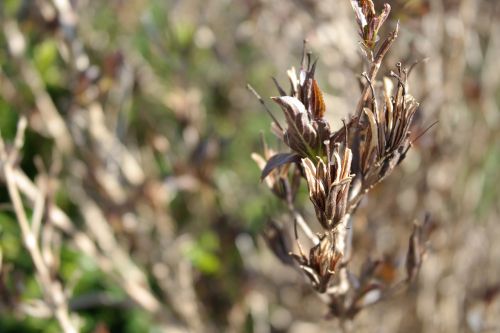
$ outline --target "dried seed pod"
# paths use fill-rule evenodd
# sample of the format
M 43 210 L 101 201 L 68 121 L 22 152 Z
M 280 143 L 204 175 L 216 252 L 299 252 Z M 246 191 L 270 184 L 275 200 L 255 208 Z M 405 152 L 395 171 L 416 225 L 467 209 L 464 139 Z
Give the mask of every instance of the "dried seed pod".
M 307 182 L 309 191 L 309 198 L 314 205 L 317 218 L 324 229 L 330 230 L 336 227 L 346 213 L 346 210 L 350 184 L 352 177 L 350 174 L 352 157 L 351 149 L 345 148 L 342 157 L 339 153 L 338 145 L 334 150 L 328 152 L 328 159 L 327 164 L 320 158 L 315 166 L 311 159 L 307 158 L 302 159 L 302 164 Z
M 310 280 L 312 285 L 318 292 L 323 293 L 327 290 L 328 285 L 331 279 L 334 275 L 338 265 L 342 257 L 342 254 L 336 250 L 334 232 L 327 232 L 320 236 L 320 242 L 315 246 L 310 249 L 308 257 L 304 253 L 300 253 L 300 255 L 292 254 L 293 258 L 297 261 L 303 271 Z
M 289 95 L 285 95 L 283 88 L 275 81 L 280 96 L 272 99 L 281 106 L 285 115 L 287 126 L 279 135 L 291 149 L 302 157 L 308 157 L 315 160 L 316 155 L 322 155 L 326 152 L 323 142 L 329 139 L 332 134 L 329 124 L 324 118 L 326 107 L 322 93 L 314 76 L 317 62 L 311 63 L 310 56 L 304 56 L 307 60 L 307 64 L 303 64 L 298 76 L 295 67 L 288 71 L 288 74 L 291 85 L 291 90 Z
M 351 4 L 355 12 L 357 22 L 359 29 L 359 33 L 363 41 L 364 47 L 368 50 L 373 50 L 378 39 L 378 31 L 384 23 L 389 15 L 391 8 L 389 4 L 384 4 L 384 8 L 378 16 L 375 10 L 373 0 L 351 0 Z

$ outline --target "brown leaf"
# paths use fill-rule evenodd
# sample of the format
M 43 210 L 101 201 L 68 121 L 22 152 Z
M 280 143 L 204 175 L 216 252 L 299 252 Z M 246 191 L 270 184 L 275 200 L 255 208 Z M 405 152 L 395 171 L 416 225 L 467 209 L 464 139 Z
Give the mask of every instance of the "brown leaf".
M 315 149 L 318 144 L 318 134 L 313 125 L 317 122 L 311 120 L 309 112 L 306 109 L 303 103 L 297 98 L 289 96 L 284 96 L 282 97 L 272 97 L 273 100 L 280 105 L 285 115 L 288 127 L 284 135 L 285 139 L 285 142 L 290 148 L 303 156 L 311 156 L 311 152 Z
M 391 6 L 388 4 L 384 4 L 384 8 L 378 18 L 378 24 L 377 31 L 382 26 L 388 17 L 391 10 Z
M 290 240 L 288 234 L 286 230 L 284 230 L 283 226 L 272 220 L 270 220 L 264 228 L 262 235 L 270 249 L 271 249 L 281 262 L 287 265 L 293 264 L 293 259 L 289 254 L 291 249 Z
M 315 119 L 322 118 L 324 115 L 326 109 L 323 96 L 321 91 L 315 79 L 313 79 L 312 82 L 312 99 L 311 103 L 312 109 L 312 113 Z
M 364 108 L 364 110 L 363 110 L 367 116 L 370 126 L 369 128 L 370 132 L 370 137 L 371 139 L 369 145 L 369 153 L 370 155 L 372 151 L 379 151 L 378 142 L 379 144 L 378 133 L 378 126 L 377 121 L 374 114 L 373 113 L 369 108 Z
M 355 0 L 351 0 L 351 4 L 353 9 L 355 12 L 357 22 L 361 29 L 362 31 L 364 28 L 367 24 L 367 20 L 366 16 L 364 12 L 364 1 Z
M 271 157 L 267 162 L 267 163 L 262 171 L 261 177 L 261 181 L 262 180 L 270 174 L 274 169 L 286 164 L 300 161 L 299 155 L 295 153 L 280 153 Z

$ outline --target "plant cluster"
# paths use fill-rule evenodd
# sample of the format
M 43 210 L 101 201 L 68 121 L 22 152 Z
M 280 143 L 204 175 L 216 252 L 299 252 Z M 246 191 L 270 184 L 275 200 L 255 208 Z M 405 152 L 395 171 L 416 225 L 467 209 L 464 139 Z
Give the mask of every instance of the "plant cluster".
M 377 77 L 382 61 L 398 35 L 398 26 L 381 42 L 378 33 L 390 13 L 390 6 L 386 3 L 382 12 L 377 15 L 372 0 L 352 0 L 351 4 L 354 10 L 361 40 L 361 48 L 368 65 L 368 72 L 363 73 L 362 93 L 355 112 L 345 121 L 340 129 L 334 131 L 325 117 L 327 110 L 322 93 L 315 78 L 316 62 L 311 60 L 311 54 L 304 51 L 299 73 L 293 68 L 287 72 L 291 87 L 288 93 L 275 81 L 280 96 L 271 98 L 282 108 L 286 124 L 282 124 L 272 115 L 272 131 L 291 151 L 282 153 L 275 153 L 265 146 L 264 156 L 252 155 L 262 170 L 262 177 L 277 197 L 284 201 L 293 214 L 297 254 L 288 248 L 275 251 L 287 263 L 282 254 L 289 253 L 316 292 L 323 295 L 332 316 L 343 318 L 352 318 L 365 306 L 376 302 L 416 277 L 425 249 L 425 242 L 431 229 L 428 220 L 422 225 L 416 225 L 410 238 L 406 266 L 407 276 L 399 282 L 387 285 L 376 275 L 383 261 L 367 259 L 359 274 L 355 275 L 349 268 L 353 253 L 352 244 L 353 232 L 352 217 L 364 196 L 376 185 L 385 179 L 404 159 L 412 143 L 410 129 L 419 105 L 408 89 L 408 77 L 413 67 L 405 68 L 400 63 L 396 64 L 396 70 L 379 82 Z M 313 205 L 320 232 L 314 233 L 295 208 L 295 200 L 301 179 L 306 182 L 310 201 Z M 271 228 L 274 232 L 267 234 L 268 241 L 273 249 L 287 246 L 283 232 L 273 221 Z M 311 246 L 306 250 L 299 240 L 297 225 L 309 239 Z

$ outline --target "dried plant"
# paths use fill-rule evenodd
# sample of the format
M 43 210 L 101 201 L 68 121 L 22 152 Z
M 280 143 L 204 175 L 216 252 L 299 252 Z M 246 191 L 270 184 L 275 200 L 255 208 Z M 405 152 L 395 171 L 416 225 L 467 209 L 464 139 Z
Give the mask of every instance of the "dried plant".
M 311 62 L 311 55 L 304 53 L 299 73 L 293 68 L 287 72 L 291 87 L 289 94 L 275 81 L 280 96 L 271 98 L 283 109 L 286 124 L 282 125 L 272 114 L 272 128 L 277 137 L 290 148 L 290 152 L 274 154 L 265 146 L 264 157 L 253 155 L 262 171 L 262 177 L 278 198 L 286 201 L 294 216 L 296 246 L 300 254 L 289 252 L 314 288 L 328 304 L 330 315 L 343 319 L 352 318 L 364 307 L 377 302 L 415 279 L 418 273 L 426 246 L 426 241 L 432 229 L 429 219 L 422 225 L 416 225 L 410 238 L 406 264 L 407 276 L 397 283 L 385 283 L 377 277 L 377 271 L 384 262 L 367 259 L 359 275 L 355 275 L 348 267 L 352 257 L 352 217 L 362 198 L 377 184 L 384 180 L 405 157 L 411 145 L 410 131 L 413 118 L 419 107 L 418 103 L 408 90 L 408 77 L 412 68 L 404 68 L 399 62 L 394 72 L 380 82 L 377 77 L 382 61 L 398 35 L 398 24 L 385 40 L 379 41 L 378 33 L 390 13 L 390 6 L 386 4 L 382 12 L 377 14 L 372 0 L 352 1 L 352 5 L 360 32 L 362 50 L 370 70 L 362 75 L 364 80 L 361 98 L 355 111 L 338 131 L 333 131 L 325 116 L 327 110 L 322 93 L 315 78 L 316 62 Z M 315 234 L 294 207 L 294 198 L 298 188 L 298 179 L 305 180 L 321 231 Z M 297 223 L 312 243 L 307 252 L 299 241 Z M 275 235 L 268 243 L 282 239 Z M 275 233 L 283 230 L 273 229 Z M 273 249 L 282 248 L 272 245 Z
M 381 2 L 304 0 L 168 1 L 0 0 L 0 158 L 0 332 L 76 331 L 256 332 L 482 332 L 499 330 L 500 301 L 499 230 L 500 102 L 500 2 L 488 0 L 391 0 L 390 9 Z M 263 120 L 241 83 L 250 79 L 258 89 L 266 92 L 273 67 L 286 74 L 284 64 L 295 63 L 297 36 L 304 36 L 321 62 L 306 53 L 276 94 L 272 130 L 284 144 L 271 144 L 252 156 L 262 170 L 262 183 L 255 181 L 257 168 L 248 164 L 248 156 L 256 147 Z M 440 120 L 439 129 L 418 140 L 424 117 Z M 414 216 L 427 210 L 433 220 L 411 225 Z M 405 72 L 404 65 L 426 56 L 429 61 Z M 435 224 L 439 225 L 428 248 L 427 239 Z M 367 310 L 360 310 L 383 299 L 391 299 Z M 401 19 L 401 33 L 390 32 Z M 341 320 L 321 320 L 326 313 Z M 261 183 L 273 189 L 264 194 Z
M 15 279 L 15 270 L 3 265 L 0 274 L 1 310 L 6 313 L 45 319 L 56 319 L 62 332 L 79 332 L 85 324 L 81 309 L 132 306 L 156 317 L 155 322 L 166 331 L 195 331 L 210 330 L 211 323 L 204 324 L 195 291 L 193 268 L 184 252 L 195 244 L 188 232 L 179 238 L 175 231 L 175 223 L 167 209 L 170 192 L 186 190 L 197 191 L 209 175 L 219 145 L 209 140 L 205 143 L 193 121 L 186 116 L 182 123 L 195 138 L 189 147 L 198 160 L 189 161 L 191 169 L 183 167 L 166 181 L 155 170 L 154 153 L 170 151 L 165 135 L 155 131 L 147 132 L 152 145 L 127 144 L 116 128 L 124 125 L 120 114 L 135 92 L 133 87 L 142 80 L 148 67 L 147 60 L 119 53 L 93 60 L 77 24 L 79 15 L 71 2 L 65 0 L 26 3 L 42 26 L 50 26 L 55 30 L 41 31 L 41 38 L 57 43 L 61 47 L 54 50 L 69 81 L 67 89 L 72 98 L 65 104 L 58 103 L 58 96 L 50 94 L 41 73 L 28 55 L 29 35 L 15 19 L 9 17 L 2 21 L 1 31 L 14 67 L 19 68 L 20 78 L 33 98 L 34 106 L 30 106 L 31 99 L 21 97 L 22 92 L 13 88 L 16 82 L 0 69 L 1 95 L 19 109 L 18 132 L 12 145 L 0 132 L 0 182 L 5 183 L 12 208 L 27 253 L 32 262 L 41 297 L 21 297 L 16 289 L 5 287 L 6 281 Z M 61 277 L 61 254 L 67 245 L 89 258 L 99 271 L 127 296 L 123 299 L 116 299 L 98 291 L 78 295 L 73 291 L 79 280 L 78 272 L 69 282 Z M 35 157 L 36 173 L 33 181 L 21 163 L 26 160 L 24 129 L 53 140 L 50 172 L 46 172 L 40 155 Z M 62 188 L 70 201 L 77 203 L 78 214 L 67 213 L 56 201 L 57 185 Z M 161 98 L 180 114 L 184 106 L 161 94 Z M 149 73 L 148 85 L 161 85 L 158 78 Z M 20 289 L 24 288 L 25 279 L 16 279 Z M 182 103 L 190 103 L 194 98 L 182 96 Z M 156 290 L 150 287 L 150 279 L 155 280 Z M 192 104 L 189 111 L 194 114 L 197 110 Z M 175 160 L 180 166 L 181 157 Z M 109 331 L 104 324 L 101 330 Z M 3 19 L 3 4 L 0 14 Z

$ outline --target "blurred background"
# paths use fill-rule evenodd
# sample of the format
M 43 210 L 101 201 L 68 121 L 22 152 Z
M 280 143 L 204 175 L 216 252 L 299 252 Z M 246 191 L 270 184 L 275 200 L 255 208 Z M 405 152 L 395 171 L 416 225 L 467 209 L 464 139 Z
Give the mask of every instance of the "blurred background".
M 261 132 L 271 147 L 283 150 L 269 130 L 270 118 L 244 86 L 250 82 L 265 99 L 276 94 L 271 77 L 285 84 L 287 68 L 299 65 L 303 38 L 318 60 L 317 79 L 325 94 L 327 114 L 334 128 L 355 108 L 360 92 L 358 78 L 364 67 L 350 1 L 289 0 L 127 0 L 2 0 L 0 6 L 0 128 L 6 151 L 12 150 L 18 120 L 26 116 L 27 128 L 21 153 L 14 166 L 16 180 L 28 218 L 38 217 L 37 235 L 41 255 L 53 285 L 62 285 L 71 322 L 83 332 L 331 332 L 341 328 L 338 321 L 325 318 L 326 308 L 295 269 L 282 264 L 267 247 L 261 235 L 270 218 L 289 224 L 292 218 L 259 179 L 260 171 L 249 155 L 261 151 Z M 400 33 L 380 73 L 387 74 L 399 60 L 408 65 L 428 57 L 411 73 L 410 92 L 422 103 L 413 133 L 419 133 L 435 121 L 439 123 L 418 139 L 400 168 L 366 197 L 354 219 L 354 256 L 391 259 L 395 270 L 402 269 L 412 223 L 429 213 L 436 227 L 417 285 L 365 310 L 343 329 L 354 332 L 500 332 L 500 288 L 500 65 L 500 2 L 493 0 L 394 0 L 387 30 L 400 21 Z M 23 245 L 23 237 L 7 191 L 5 172 L 0 177 L 0 332 L 61 332 L 46 303 L 47 291 L 36 277 L 32 257 Z M 314 221 L 314 212 L 303 187 L 299 206 L 307 221 Z M 391 279 L 394 272 L 389 270 L 384 278 Z M 375 1 L 378 10 L 383 2 Z

